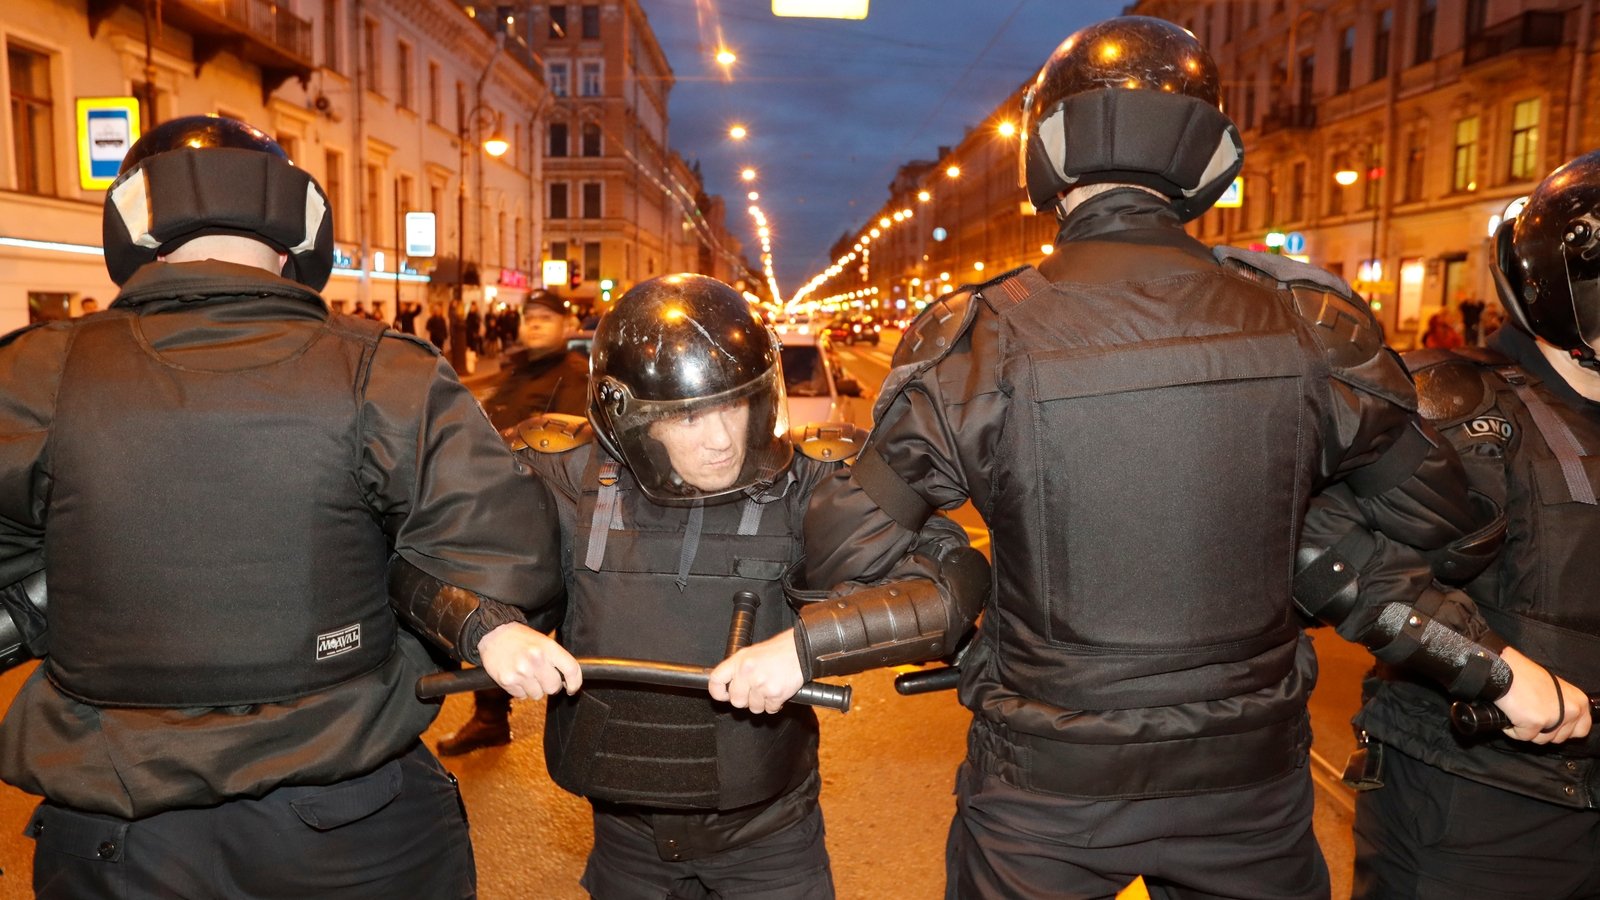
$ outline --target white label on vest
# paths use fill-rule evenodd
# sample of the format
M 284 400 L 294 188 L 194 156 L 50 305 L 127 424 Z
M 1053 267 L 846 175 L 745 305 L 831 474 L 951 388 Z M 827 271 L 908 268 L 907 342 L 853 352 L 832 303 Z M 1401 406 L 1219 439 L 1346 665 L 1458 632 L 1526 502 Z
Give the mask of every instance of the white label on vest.
M 316 660 L 322 661 L 359 648 L 361 644 L 361 629 L 360 622 L 338 630 L 318 635 L 316 639 Z

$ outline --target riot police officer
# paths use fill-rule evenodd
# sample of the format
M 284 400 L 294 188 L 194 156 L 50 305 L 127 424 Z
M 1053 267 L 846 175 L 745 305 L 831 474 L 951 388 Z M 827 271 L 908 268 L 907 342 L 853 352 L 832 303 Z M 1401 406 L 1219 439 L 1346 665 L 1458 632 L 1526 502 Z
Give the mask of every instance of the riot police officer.
M 541 487 L 512 455 L 434 348 L 373 322 L 330 315 L 318 292 L 332 270 L 332 214 L 320 185 L 259 130 L 223 117 L 190 117 L 163 123 L 133 145 L 103 205 L 106 266 L 122 291 L 103 313 L 24 329 L 0 344 L 0 558 L 6 662 L 46 653 L 0 724 L 0 778 L 45 798 L 32 818 L 35 891 L 42 897 L 153 895 L 256 897 L 473 897 L 476 884 L 470 841 L 454 782 L 417 738 L 438 712 L 413 696 L 415 678 L 438 667 L 395 612 L 456 655 L 475 662 L 481 636 L 522 616 L 510 603 L 536 604 L 559 591 L 554 524 Z
M 560 298 L 547 291 L 528 296 L 519 313 L 510 313 L 518 324 L 513 328 L 521 347 L 507 375 L 483 405 L 492 422 L 509 439 L 514 437 L 516 426 L 531 417 L 547 413 L 582 415 L 587 403 L 588 365 L 587 355 L 566 346 L 567 313 Z M 438 742 L 440 756 L 455 756 L 487 747 L 510 743 L 510 696 L 500 689 L 494 688 L 474 693 L 474 712 L 459 730 Z
M 546 416 L 521 426 L 524 457 L 549 486 L 560 512 L 568 596 L 532 617 L 533 627 L 558 629 L 559 645 L 530 628 L 509 628 L 484 640 L 484 658 L 491 663 L 504 645 L 540 653 L 531 688 L 513 696 L 553 695 L 546 719 L 545 754 L 553 780 L 594 804 L 595 841 L 582 884 L 598 897 L 724 896 L 832 897 L 832 885 L 818 804 L 817 721 L 811 709 L 786 702 L 807 679 L 948 654 L 972 621 L 988 586 L 987 567 L 956 525 L 939 517 L 904 537 L 918 552 L 897 559 L 889 583 L 825 601 L 792 579 L 806 550 L 800 534 L 806 507 L 857 445 L 854 429 L 844 426 L 812 427 L 797 445 L 790 440 L 778 340 L 737 291 L 710 277 L 672 274 L 632 287 L 598 324 L 592 356 L 589 418 Z M 708 693 L 585 683 L 571 655 L 651 659 L 714 667 Z M 724 659 L 735 592 L 757 594 L 753 645 Z
M 826 581 L 840 564 L 856 566 L 854 541 L 891 518 L 911 528 L 932 510 L 972 500 L 992 531 L 996 588 L 962 672 L 960 698 L 974 713 L 949 844 L 948 897 L 1109 895 L 1140 874 L 1156 889 L 1216 896 L 1319 896 L 1329 884 L 1312 830 L 1306 704 L 1316 665 L 1290 597 L 1391 658 L 1452 682 L 1465 697 L 1500 697 L 1520 726 L 1543 725 L 1550 682 L 1519 678 L 1504 697 L 1508 669 L 1525 663 L 1440 625 L 1412 606 L 1426 598 L 1434 610 L 1460 599 L 1434 588 L 1428 562 L 1378 555 L 1389 580 L 1413 589 L 1385 605 L 1347 579 L 1366 572 L 1308 545 L 1305 584 L 1293 579 L 1310 499 L 1331 484 L 1357 483 L 1361 515 L 1453 563 L 1478 563 L 1478 518 L 1460 482 L 1459 463 L 1416 423 L 1411 383 L 1384 349 L 1370 311 L 1335 277 L 1285 259 L 1201 246 L 1182 228 L 1217 199 L 1243 165 L 1240 135 L 1218 106 L 1219 71 L 1194 35 L 1164 20 L 1126 16 L 1084 28 L 1060 45 L 1024 96 L 1022 181 L 1035 208 L 1057 214 L 1062 227 L 1049 260 L 938 300 L 904 337 L 878 407 L 873 435 L 849 474 L 848 510 L 815 508 L 812 514 L 859 524 L 853 529 L 808 522 L 809 576 Z
M 1600 251 L 1600 152 L 1590 152 L 1557 169 L 1534 190 L 1521 214 L 1499 229 L 1493 266 L 1499 297 L 1511 317 L 1482 350 L 1415 351 L 1404 358 L 1415 375 L 1422 410 L 1458 450 L 1473 486 L 1505 506 L 1511 527 L 1500 561 L 1466 586 L 1490 626 L 1562 677 L 1566 721 L 1560 736 L 1584 736 L 1590 725 L 1586 698 L 1565 679 L 1592 692 L 1600 688 L 1600 608 L 1592 599 L 1600 532 L 1596 468 L 1586 459 L 1600 443 Z M 1357 897 L 1495 896 L 1588 897 L 1600 894 L 1600 863 L 1592 850 L 1600 834 L 1593 741 L 1541 747 L 1502 740 L 1468 741 L 1453 736 L 1446 717 L 1448 698 L 1435 688 L 1380 665 L 1373 695 L 1355 720 L 1374 743 L 1368 753 L 1381 754 L 1381 785 L 1357 795 Z

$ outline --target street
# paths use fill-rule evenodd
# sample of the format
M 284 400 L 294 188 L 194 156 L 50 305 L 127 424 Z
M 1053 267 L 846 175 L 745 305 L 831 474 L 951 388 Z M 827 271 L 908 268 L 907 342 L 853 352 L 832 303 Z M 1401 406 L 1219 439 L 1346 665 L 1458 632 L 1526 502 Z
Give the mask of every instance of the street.
M 877 670 L 845 679 L 855 690 L 853 708 L 847 715 L 821 710 L 823 801 L 838 895 L 849 900 L 932 900 L 942 895 L 944 834 L 953 808 L 951 790 L 955 769 L 964 753 L 967 716 L 951 692 L 903 698 L 893 692 L 891 672 Z M 513 711 L 514 744 L 445 761 L 460 780 L 473 830 L 483 900 L 537 897 L 580 900 L 586 895 L 577 884 L 592 836 L 587 803 L 555 787 L 545 773 L 540 737 L 543 724 L 543 704 L 518 702 Z M 1349 895 L 1351 792 L 1338 783 L 1337 774 L 1354 743 L 1347 722 L 1357 705 L 1360 675 L 1368 664 L 1365 652 L 1324 629 L 1315 633 L 1323 677 L 1311 703 L 1315 736 L 1313 763 L 1318 790 L 1316 829 L 1333 876 L 1334 897 Z M 32 842 L 21 834 L 35 799 L 6 785 L 0 790 L 0 900 L 30 896 Z M 839 347 L 845 369 L 873 388 L 883 381 L 898 335 L 890 332 L 879 347 Z M 424 739 L 431 745 L 463 723 L 470 709 L 467 699 L 452 697 Z M 7 705 L 33 664 L 0 675 L 0 701 Z M 967 506 L 955 514 L 986 553 L 989 541 L 975 512 Z M 495 376 L 486 372 L 471 382 L 480 397 L 492 389 Z

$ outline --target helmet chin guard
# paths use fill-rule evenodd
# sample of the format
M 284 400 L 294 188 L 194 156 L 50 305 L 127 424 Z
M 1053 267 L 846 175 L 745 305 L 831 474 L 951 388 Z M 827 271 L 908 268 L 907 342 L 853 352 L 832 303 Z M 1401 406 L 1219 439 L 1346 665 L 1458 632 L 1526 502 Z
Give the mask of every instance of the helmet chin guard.
M 283 275 L 319 291 L 331 274 L 333 255 L 333 216 L 325 194 L 312 176 L 293 165 L 274 141 L 244 123 L 218 117 L 200 116 L 173 120 L 144 135 L 131 149 L 105 199 L 102 230 L 107 269 L 114 282 L 124 284 L 140 267 L 202 235 L 226 234 L 254 238 L 289 256 Z
M 1019 176 L 1035 209 L 1042 211 L 1056 206 L 1062 193 L 1076 187 L 1100 183 L 1124 183 L 1147 187 L 1173 198 L 1173 208 L 1184 222 L 1199 216 L 1219 198 L 1243 166 L 1243 144 L 1235 125 L 1219 108 L 1219 75 L 1211 57 L 1190 33 L 1171 23 L 1149 17 L 1127 16 L 1088 26 L 1067 39 L 1046 63 L 1023 99 Z

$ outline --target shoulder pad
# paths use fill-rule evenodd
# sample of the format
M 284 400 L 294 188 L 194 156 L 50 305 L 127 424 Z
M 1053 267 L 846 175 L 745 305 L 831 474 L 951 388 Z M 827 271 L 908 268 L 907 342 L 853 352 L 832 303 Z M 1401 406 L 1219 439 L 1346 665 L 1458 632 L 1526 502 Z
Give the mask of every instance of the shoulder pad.
M 935 300 L 915 318 L 904 334 L 895 351 L 891 364 L 893 368 L 928 365 L 943 357 L 967 328 L 976 312 L 973 300 L 975 291 L 971 288 L 963 288 Z
M 817 461 L 839 463 L 854 459 L 868 437 L 868 432 L 850 423 L 831 422 L 827 423 L 815 423 L 791 429 L 790 440 L 802 454 Z
M 511 450 L 529 449 L 536 452 L 554 454 L 564 453 L 590 443 L 594 440 L 593 430 L 585 417 L 564 414 L 548 413 L 527 419 L 515 426 L 507 436 Z
M 1212 254 L 1225 269 L 1241 273 L 1258 281 L 1268 281 L 1279 287 L 1292 287 L 1298 284 L 1308 285 L 1337 294 L 1348 299 L 1355 299 L 1355 293 L 1343 279 L 1326 270 L 1279 255 L 1246 250 L 1228 246 L 1215 246 Z
M 1338 370 L 1354 370 L 1381 354 L 1384 346 L 1382 331 L 1370 308 L 1365 302 L 1304 283 L 1287 286 L 1293 308 L 1307 322 L 1313 326 L 1312 331 L 1325 351 L 1329 364 Z
M 442 351 L 430 341 L 420 336 L 407 333 L 391 328 L 385 328 L 380 337 L 401 339 L 425 348 L 435 356 L 442 356 Z
M 49 320 L 45 320 L 29 324 L 18 328 L 6 334 L 0 336 L 0 347 L 4 347 L 14 342 L 23 335 L 31 331 L 44 327 L 49 324 Z
M 1495 402 L 1494 391 L 1485 378 L 1485 373 L 1478 363 L 1448 351 L 1427 349 L 1407 353 L 1401 357 L 1411 372 L 1416 386 L 1419 413 L 1442 429 L 1473 419 L 1487 411 Z

